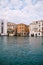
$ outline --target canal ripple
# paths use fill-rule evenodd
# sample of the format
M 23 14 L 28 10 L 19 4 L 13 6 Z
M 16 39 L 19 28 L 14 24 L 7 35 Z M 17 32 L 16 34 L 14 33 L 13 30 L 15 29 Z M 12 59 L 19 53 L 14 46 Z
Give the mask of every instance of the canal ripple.
M 6 37 L 3 36 L 1 37 L 0 38 L 0 65 L 43 65 L 43 37 L 8 37 L 4 36 Z

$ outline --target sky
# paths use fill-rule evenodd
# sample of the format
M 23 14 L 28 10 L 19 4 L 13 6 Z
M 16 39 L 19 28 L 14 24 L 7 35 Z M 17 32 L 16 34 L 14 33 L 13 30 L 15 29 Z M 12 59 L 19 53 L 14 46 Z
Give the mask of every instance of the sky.
M 32 22 L 33 21 L 39 20 L 43 20 L 43 0 L 0 0 L 0 19 L 5 19 L 10 22 L 13 22 L 18 24 L 19 23 L 23 23 L 28 24 Z

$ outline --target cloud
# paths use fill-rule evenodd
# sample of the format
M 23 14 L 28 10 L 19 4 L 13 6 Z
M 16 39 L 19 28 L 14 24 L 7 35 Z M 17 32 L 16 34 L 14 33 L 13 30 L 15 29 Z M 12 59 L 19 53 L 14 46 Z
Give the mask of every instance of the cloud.
M 17 23 L 21 23 L 22 22 L 28 24 L 32 21 L 34 20 L 38 20 L 43 19 L 43 6 L 42 8 L 43 4 L 43 0 L 0 0 L 0 18 L 4 19 L 8 19 L 6 20 L 11 21 Z

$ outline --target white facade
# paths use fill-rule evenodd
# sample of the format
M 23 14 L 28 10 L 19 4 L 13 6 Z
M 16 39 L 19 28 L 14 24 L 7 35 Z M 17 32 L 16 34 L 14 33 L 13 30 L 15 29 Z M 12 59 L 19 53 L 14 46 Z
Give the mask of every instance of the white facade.
M 35 21 L 29 25 L 30 31 L 29 37 L 30 36 L 42 36 L 42 30 L 43 24 L 42 26 L 43 21 Z
M 4 20 L 0 20 L 0 34 L 3 35 L 7 35 L 7 22 Z

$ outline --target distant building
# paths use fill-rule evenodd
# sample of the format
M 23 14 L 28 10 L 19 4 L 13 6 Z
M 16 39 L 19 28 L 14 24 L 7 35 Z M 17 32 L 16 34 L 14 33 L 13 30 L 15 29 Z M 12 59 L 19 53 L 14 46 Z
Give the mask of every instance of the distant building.
M 7 35 L 7 21 L 5 20 L 0 20 L 0 35 Z
M 30 31 L 29 35 L 32 36 L 43 36 L 43 20 L 39 21 L 35 21 L 29 25 Z
M 8 22 L 7 25 L 7 31 L 8 35 L 14 35 L 15 37 L 16 33 L 16 24 L 12 23 L 13 22 Z
M 27 25 L 20 23 L 22 24 L 18 24 L 17 27 L 17 36 L 28 36 L 28 29 Z

